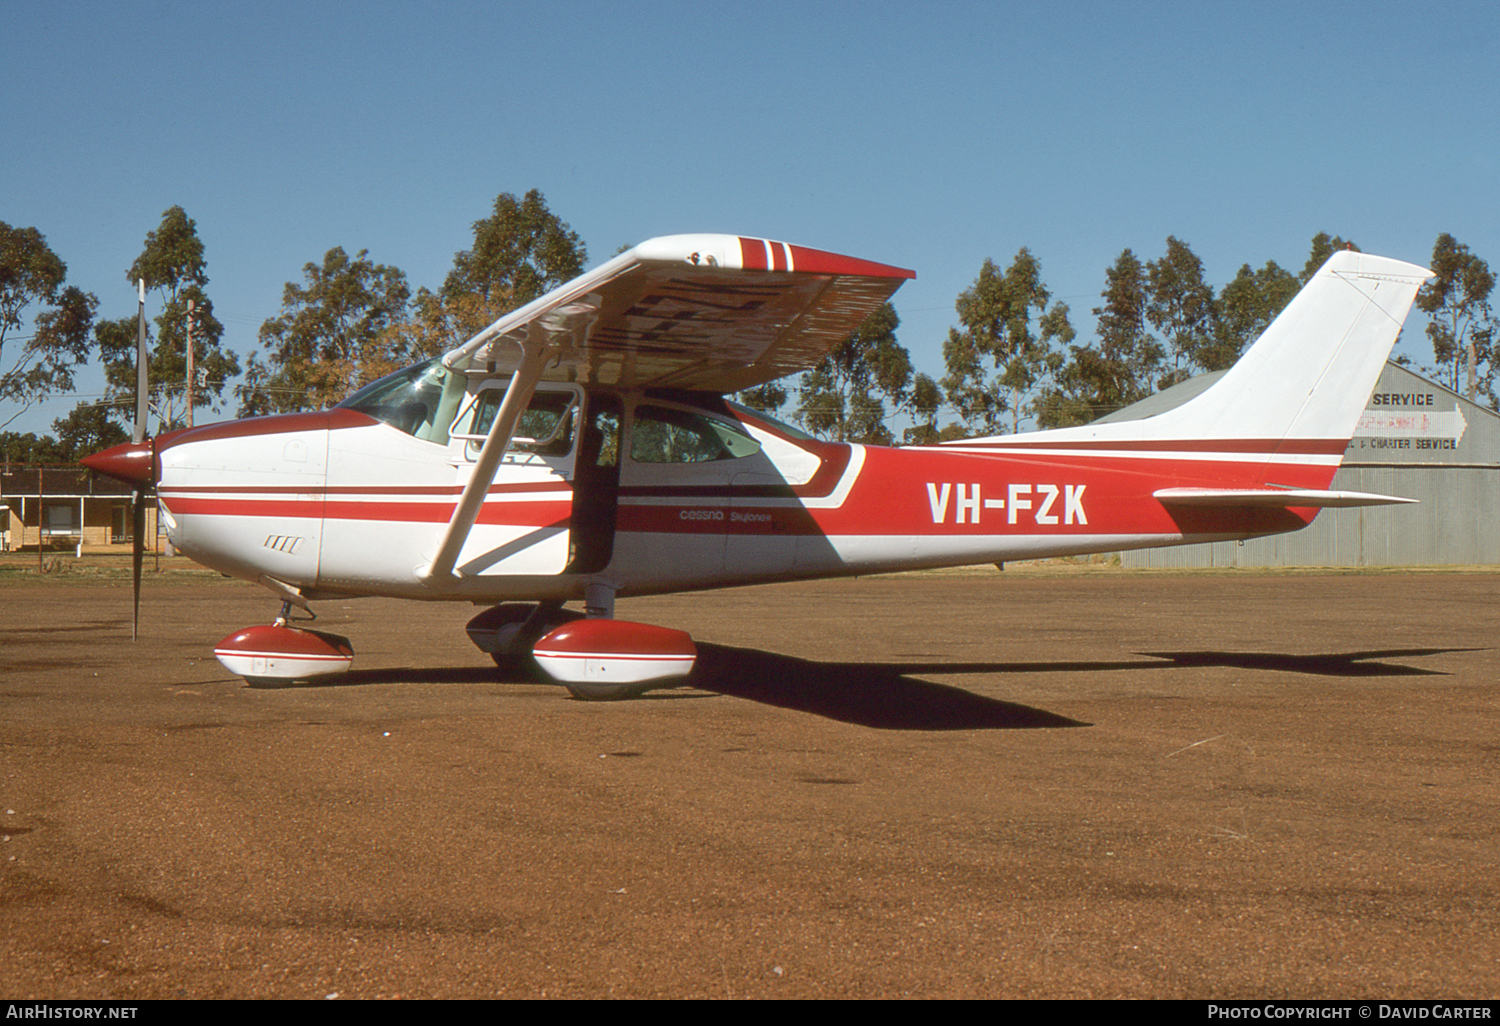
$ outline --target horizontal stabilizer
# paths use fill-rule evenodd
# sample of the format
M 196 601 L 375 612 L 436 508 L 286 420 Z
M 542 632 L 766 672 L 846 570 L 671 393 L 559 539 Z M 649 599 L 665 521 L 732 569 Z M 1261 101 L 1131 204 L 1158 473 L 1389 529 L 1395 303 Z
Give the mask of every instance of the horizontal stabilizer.
M 1177 506 L 1282 508 L 1295 507 L 1338 508 L 1413 503 L 1419 500 L 1360 492 L 1305 489 L 1224 489 L 1202 488 L 1170 488 L 1154 491 L 1152 495 L 1164 504 Z

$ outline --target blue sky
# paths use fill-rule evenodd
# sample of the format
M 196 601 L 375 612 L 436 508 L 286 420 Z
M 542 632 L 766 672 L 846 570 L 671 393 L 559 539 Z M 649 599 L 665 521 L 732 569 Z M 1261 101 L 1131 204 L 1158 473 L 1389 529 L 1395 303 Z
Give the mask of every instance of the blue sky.
M 153 2 L 0 0 L 5 50 L 0 72 L 5 155 L 0 162 L 0 222 L 39 229 L 69 268 L 69 281 L 99 296 L 102 317 L 131 315 L 135 297 L 124 273 L 168 206 L 184 206 L 205 243 L 211 294 L 230 349 L 248 353 L 262 321 L 278 313 L 283 285 L 335 245 L 402 268 L 413 286 L 437 286 L 498 193 L 537 190 L 587 243 L 593 264 L 651 235 L 703 231 L 765 236 L 914 268 L 919 277 L 896 294 L 901 340 L 919 367 L 937 376 L 954 302 L 988 256 L 1005 265 L 1022 245 L 1038 256 L 1054 296 L 1070 303 L 1081 336 L 1091 334 L 1105 270 L 1127 246 L 1145 261 L 1162 255 L 1168 234 L 1189 242 L 1217 286 L 1270 259 L 1297 272 L 1318 230 L 1351 238 L 1363 249 L 1424 264 L 1439 232 L 1448 232 L 1500 267 L 1500 133 L 1495 124 L 1500 8 L 1483 2 L 908 2 L 604 3 Z M 45 431 L 80 399 L 73 395 L 27 413 L 11 429 Z M 1420 362 L 1431 353 L 1412 323 L 1402 346 Z M 103 391 L 99 376 L 83 376 L 83 396 Z

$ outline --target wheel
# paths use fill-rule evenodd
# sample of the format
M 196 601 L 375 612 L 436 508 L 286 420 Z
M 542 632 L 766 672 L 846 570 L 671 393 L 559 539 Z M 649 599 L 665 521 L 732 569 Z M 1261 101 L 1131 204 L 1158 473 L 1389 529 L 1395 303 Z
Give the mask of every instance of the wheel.
M 289 687 L 294 683 L 292 679 L 272 677 L 259 677 L 245 676 L 244 679 L 248 687 L 262 689 L 271 689 Z
M 499 671 L 500 679 L 507 681 L 550 680 L 541 669 L 529 652 L 518 653 L 492 652 L 491 657 Z
M 637 697 L 651 688 L 650 683 L 621 684 L 593 683 L 574 683 L 564 684 L 574 699 L 585 701 L 615 701 Z

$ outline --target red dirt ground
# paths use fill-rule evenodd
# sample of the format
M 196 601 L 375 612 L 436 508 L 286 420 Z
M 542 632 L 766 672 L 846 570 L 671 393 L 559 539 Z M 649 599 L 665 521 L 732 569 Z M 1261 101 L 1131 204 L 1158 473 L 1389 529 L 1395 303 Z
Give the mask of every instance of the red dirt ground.
M 462 635 L 470 608 L 370 600 L 319 603 L 320 627 L 350 636 L 359 655 L 350 676 L 326 685 L 262 691 L 228 676 L 210 654 L 220 637 L 275 614 L 267 592 L 211 578 L 148 576 L 142 641 L 130 643 L 128 587 L 69 578 L 0 582 L 0 991 L 13 998 L 406 997 L 1492 997 L 1500 990 L 1497 664 L 1500 576 L 1493 573 L 1242 574 L 988 572 L 838 581 L 622 602 L 619 616 L 688 629 L 701 645 L 695 684 L 624 703 L 579 703 L 548 683 L 502 680 Z

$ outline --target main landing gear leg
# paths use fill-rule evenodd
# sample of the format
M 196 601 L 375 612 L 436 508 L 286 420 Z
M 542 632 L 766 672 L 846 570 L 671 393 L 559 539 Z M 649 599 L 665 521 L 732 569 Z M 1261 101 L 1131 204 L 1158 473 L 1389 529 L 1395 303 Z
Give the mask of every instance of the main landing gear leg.
M 537 668 L 532 656 L 533 647 L 539 639 L 560 627 L 582 617 L 579 613 L 563 609 L 563 600 L 547 600 L 534 605 L 511 603 L 494 606 L 473 617 L 466 627 L 470 640 L 482 651 L 490 655 L 497 666 L 508 676 L 523 678 L 536 675 Z
M 588 701 L 611 701 L 637 697 L 651 687 L 650 683 L 617 683 L 601 680 L 565 680 L 564 685 L 574 699 Z M 613 620 L 616 590 L 609 582 L 591 581 L 585 585 L 585 617 L 589 620 Z

